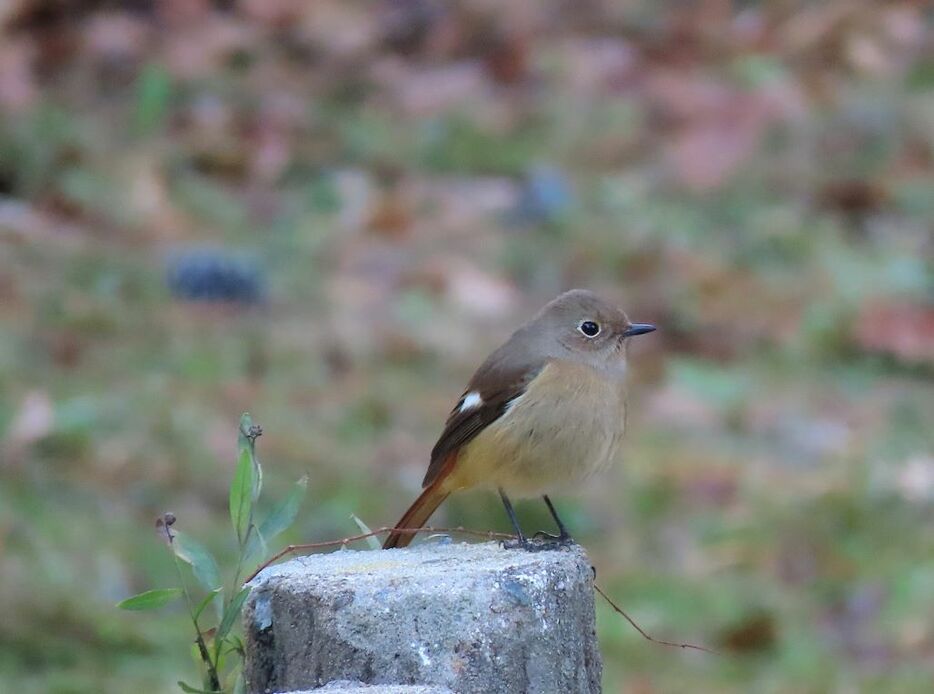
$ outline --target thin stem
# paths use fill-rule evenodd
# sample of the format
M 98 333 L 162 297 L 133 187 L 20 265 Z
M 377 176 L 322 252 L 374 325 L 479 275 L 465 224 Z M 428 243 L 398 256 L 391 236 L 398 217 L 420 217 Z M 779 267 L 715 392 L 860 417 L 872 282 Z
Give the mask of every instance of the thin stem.
M 211 658 L 196 618 L 195 616 L 193 603 L 181 568 L 180 560 L 173 550 L 172 554 L 179 582 L 186 600 L 189 615 L 196 633 L 196 642 L 200 656 L 207 668 L 211 689 L 219 692 L 221 688 L 219 676 L 216 667 L 216 663 Z
M 595 582 L 594 584 L 594 590 L 605 599 L 612 609 L 625 618 L 634 629 L 644 638 L 649 641 L 660 645 L 685 649 L 693 649 L 715 655 L 722 655 L 716 651 L 702 646 L 687 643 L 679 643 L 658 639 L 650 635 L 644 630 L 621 608 L 612 600 L 608 596 Z
M 246 544 L 246 540 L 239 548 L 237 562 L 229 594 L 225 596 L 223 610 L 224 615 L 229 608 L 242 585 L 240 582 L 240 577 L 243 566 L 244 557 Z M 215 661 L 219 662 L 221 649 L 223 644 L 221 640 L 216 640 L 215 644 Z M 252 511 L 251 509 L 250 522 L 245 538 L 249 538 L 249 532 L 252 527 Z

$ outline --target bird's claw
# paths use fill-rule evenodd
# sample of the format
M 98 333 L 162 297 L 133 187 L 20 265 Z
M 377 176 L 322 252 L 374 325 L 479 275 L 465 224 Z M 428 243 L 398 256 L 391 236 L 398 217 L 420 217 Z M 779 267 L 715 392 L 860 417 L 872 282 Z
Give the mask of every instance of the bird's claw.
M 534 534 L 533 538 L 521 537 L 503 542 L 504 549 L 521 549 L 530 552 L 553 551 L 562 549 L 574 544 L 574 540 L 568 535 L 562 536 L 557 536 L 542 532 Z

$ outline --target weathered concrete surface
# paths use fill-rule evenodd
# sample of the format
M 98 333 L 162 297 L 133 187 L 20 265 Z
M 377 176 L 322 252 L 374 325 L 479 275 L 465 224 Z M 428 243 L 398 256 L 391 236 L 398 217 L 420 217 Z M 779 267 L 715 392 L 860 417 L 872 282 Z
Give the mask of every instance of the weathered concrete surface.
M 445 686 L 459 694 L 599 692 L 602 667 L 595 636 L 592 568 L 580 547 L 531 553 L 521 550 L 505 550 L 497 543 L 424 543 L 413 548 L 381 551 L 345 551 L 299 558 L 263 571 L 256 579 L 244 613 L 247 654 L 245 672 L 248 691 L 255 693 L 310 689 L 336 679 L 381 684 L 429 684 Z
M 289 694 L 412 694 L 454 694 L 451 690 L 445 687 L 429 685 L 371 685 L 344 680 L 331 682 L 323 687 L 312 690 L 304 690 L 300 692 L 290 692 Z

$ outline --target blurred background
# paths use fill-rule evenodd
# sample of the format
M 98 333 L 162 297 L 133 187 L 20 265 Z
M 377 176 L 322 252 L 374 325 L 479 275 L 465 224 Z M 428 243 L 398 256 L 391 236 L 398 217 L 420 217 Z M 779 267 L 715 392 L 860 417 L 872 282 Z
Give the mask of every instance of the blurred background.
M 630 425 L 624 465 L 578 496 L 555 499 L 577 537 L 591 552 L 603 587 L 654 636 L 716 647 L 724 657 L 652 646 L 598 600 L 607 692 L 914 692 L 934 689 L 934 40 L 930 7 L 923 2 L 658 0 L 314 0 L 7 0 L 0 4 L 0 687 L 11 692 L 171 692 L 177 679 L 194 679 L 185 613 L 121 614 L 113 604 L 135 591 L 175 584 L 172 561 L 152 530 L 156 514 L 168 510 L 223 558 L 233 556 L 225 495 L 234 468 L 238 415 L 247 409 L 266 431 L 259 443 L 269 505 L 307 472 L 310 492 L 287 542 L 330 539 L 356 533 L 352 512 L 374 527 L 394 522 L 418 490 L 432 445 L 471 371 L 522 321 L 564 288 L 592 287 L 660 330 L 634 342 Z M 434 522 L 508 530 L 496 497 L 481 493 L 450 499 Z M 550 528 L 543 504 L 521 505 L 524 524 Z

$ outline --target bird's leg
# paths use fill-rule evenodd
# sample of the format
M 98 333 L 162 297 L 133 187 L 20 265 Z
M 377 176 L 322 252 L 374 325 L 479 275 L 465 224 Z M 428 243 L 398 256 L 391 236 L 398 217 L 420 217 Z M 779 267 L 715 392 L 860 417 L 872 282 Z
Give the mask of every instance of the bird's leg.
M 516 540 L 507 541 L 503 543 L 504 548 L 509 549 L 521 548 L 527 551 L 541 551 L 561 548 L 572 542 L 571 538 L 547 496 L 544 498 L 559 528 L 560 536 L 555 536 L 544 533 L 537 533 L 536 538 L 544 536 L 547 542 L 531 542 L 523 533 L 511 502 L 502 489 L 498 489 L 507 514 L 516 532 Z
M 553 504 L 547 495 L 542 496 L 559 530 L 559 535 L 556 536 L 545 532 L 539 532 L 534 535 L 535 539 L 539 539 L 546 540 L 555 545 L 562 545 L 571 543 L 573 540 L 564 524 L 558 515 L 556 510 Z
M 533 545 L 524 535 L 520 526 L 511 502 L 501 487 L 500 487 L 499 492 L 503 505 L 516 533 L 516 540 L 510 540 L 503 543 L 504 548 L 509 549 L 520 548 L 528 550 L 532 549 Z

